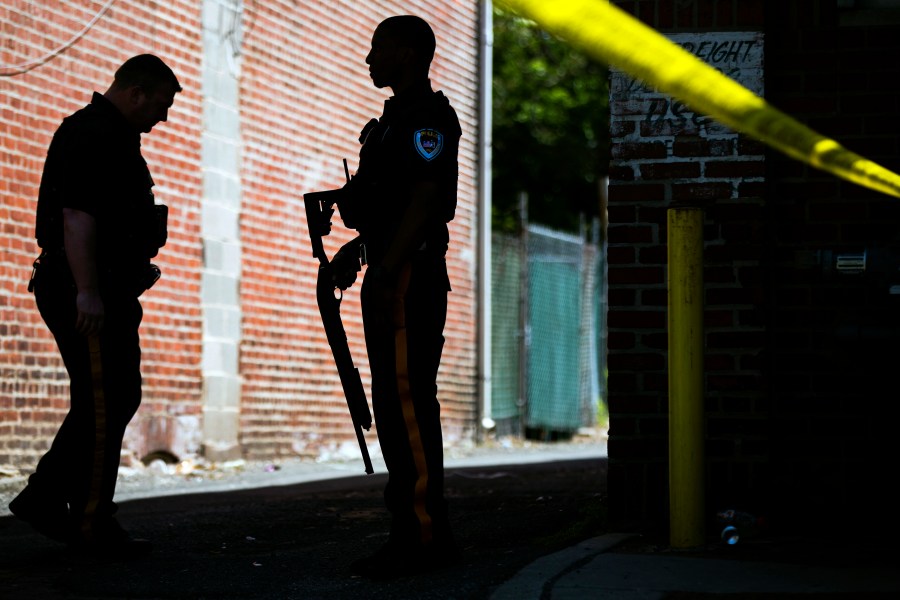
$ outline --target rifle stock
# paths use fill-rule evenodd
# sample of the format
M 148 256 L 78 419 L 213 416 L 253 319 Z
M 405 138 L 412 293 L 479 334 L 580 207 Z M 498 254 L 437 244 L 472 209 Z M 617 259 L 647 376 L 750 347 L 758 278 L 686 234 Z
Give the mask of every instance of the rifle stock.
M 320 260 L 316 289 L 317 302 L 328 341 L 331 348 L 365 465 L 365 472 L 370 475 L 374 472 L 362 429 L 370 430 L 372 420 L 359 371 L 354 365 L 347 338 L 340 314 L 341 296 L 335 296 L 335 287 L 332 281 L 330 264 L 322 242 L 322 231 L 329 231 L 330 225 L 327 221 L 333 212 L 334 192 L 314 192 L 303 195 L 313 252 L 313 256 Z

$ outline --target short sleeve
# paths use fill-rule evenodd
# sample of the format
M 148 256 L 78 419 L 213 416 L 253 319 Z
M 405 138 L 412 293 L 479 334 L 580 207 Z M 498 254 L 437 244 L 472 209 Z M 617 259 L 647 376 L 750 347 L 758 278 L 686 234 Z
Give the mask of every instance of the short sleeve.
M 115 164 L 115 158 L 111 154 L 112 144 L 105 132 L 99 131 L 71 131 L 60 148 L 62 152 L 61 171 L 59 185 L 61 206 L 82 211 L 97 217 L 101 206 L 111 201 L 114 197 L 115 181 L 110 172 L 110 165 Z
M 444 180 L 449 177 L 457 177 L 457 160 L 460 135 L 458 122 L 442 116 L 441 118 L 420 118 L 413 120 L 405 133 L 403 144 L 410 177 L 415 180 Z

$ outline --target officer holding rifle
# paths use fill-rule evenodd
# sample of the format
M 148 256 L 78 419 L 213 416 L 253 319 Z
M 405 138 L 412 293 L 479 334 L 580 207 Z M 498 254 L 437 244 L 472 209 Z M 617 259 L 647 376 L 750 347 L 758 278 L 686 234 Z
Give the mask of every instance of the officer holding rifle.
M 459 121 L 446 96 L 431 89 L 429 71 L 435 48 L 435 36 L 430 26 L 419 17 L 408 15 L 387 18 L 376 28 L 366 60 L 375 88 L 391 88 L 394 95 L 385 102 L 383 116 L 370 121 L 362 131 L 358 171 L 336 197 L 343 224 L 359 232 L 359 236 L 341 249 L 330 262 L 336 285 L 344 290 L 354 283 L 362 261 L 367 263 L 361 294 L 365 335 L 372 379 L 372 400 L 379 441 L 389 473 L 384 499 L 392 517 L 388 543 L 374 553 L 353 563 L 353 573 L 381 580 L 421 572 L 459 561 L 459 553 L 452 536 L 443 489 L 443 448 L 436 380 L 444 341 L 443 335 L 450 287 L 445 256 L 449 244 L 448 224 L 455 214 L 458 171 Z

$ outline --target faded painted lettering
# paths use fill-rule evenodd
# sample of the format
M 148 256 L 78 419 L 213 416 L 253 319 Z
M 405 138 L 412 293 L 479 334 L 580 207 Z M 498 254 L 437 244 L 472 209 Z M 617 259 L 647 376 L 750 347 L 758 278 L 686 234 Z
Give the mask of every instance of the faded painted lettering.
M 731 131 L 708 117 L 695 112 L 688 106 L 621 72 L 613 70 L 611 78 L 611 109 L 618 119 L 640 120 L 644 134 L 671 135 L 686 133 L 701 135 L 726 135 Z M 686 50 L 759 95 L 763 95 L 763 34 L 759 32 L 719 32 L 711 33 L 676 34 L 668 37 Z

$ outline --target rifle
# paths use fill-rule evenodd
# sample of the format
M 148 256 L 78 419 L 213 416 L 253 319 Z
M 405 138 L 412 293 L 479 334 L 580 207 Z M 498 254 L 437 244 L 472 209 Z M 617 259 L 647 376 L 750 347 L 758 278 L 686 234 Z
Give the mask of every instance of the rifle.
M 336 287 L 332 280 L 331 266 L 323 246 L 322 237 L 330 232 L 330 218 L 334 211 L 333 206 L 342 190 L 307 193 L 303 195 L 314 258 L 319 258 L 319 266 L 316 289 L 317 301 L 327 338 L 333 354 L 364 462 L 366 474 L 370 474 L 374 472 L 362 430 L 371 429 L 372 419 L 358 369 L 354 365 L 340 313 L 342 294 L 335 295 Z

